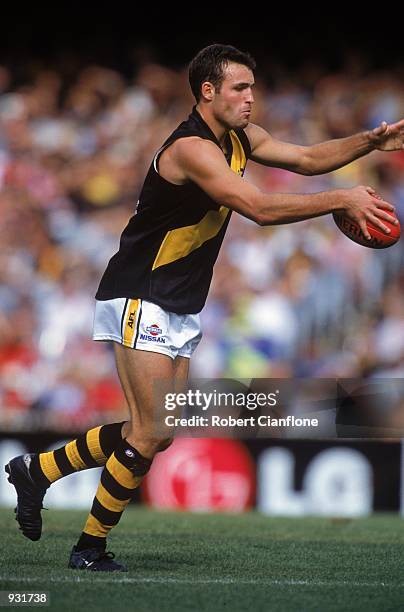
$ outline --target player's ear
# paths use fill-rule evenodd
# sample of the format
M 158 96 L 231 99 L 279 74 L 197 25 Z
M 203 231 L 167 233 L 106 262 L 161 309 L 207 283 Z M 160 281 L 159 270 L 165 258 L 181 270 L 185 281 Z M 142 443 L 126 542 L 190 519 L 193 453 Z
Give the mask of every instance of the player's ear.
M 214 85 L 210 82 L 206 81 L 202 83 L 201 89 L 202 97 L 203 97 L 209 101 L 213 99 L 215 91 Z

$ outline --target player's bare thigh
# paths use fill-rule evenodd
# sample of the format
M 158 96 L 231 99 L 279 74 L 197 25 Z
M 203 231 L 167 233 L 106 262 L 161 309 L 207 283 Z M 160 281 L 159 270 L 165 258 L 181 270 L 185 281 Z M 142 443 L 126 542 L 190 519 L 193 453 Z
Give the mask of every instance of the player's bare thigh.
M 131 421 L 126 422 L 123 428 L 123 436 L 143 455 L 151 458 L 155 453 L 168 447 L 171 441 L 167 436 L 156 435 L 156 402 L 161 406 L 162 398 L 156 392 L 160 386 L 156 381 L 160 382 L 166 392 L 174 391 L 179 392 L 186 383 L 189 370 L 189 358 L 179 356 L 174 360 L 167 356 L 159 353 L 138 350 L 125 347 L 117 343 L 113 343 L 118 374 L 130 411 Z

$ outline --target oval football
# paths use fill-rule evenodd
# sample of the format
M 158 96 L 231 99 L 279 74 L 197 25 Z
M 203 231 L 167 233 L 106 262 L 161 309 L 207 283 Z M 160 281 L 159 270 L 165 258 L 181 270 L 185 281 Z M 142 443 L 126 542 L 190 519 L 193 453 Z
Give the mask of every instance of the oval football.
M 399 240 L 401 233 L 400 224 L 395 225 L 384 219 L 383 222 L 391 231 L 390 235 L 385 234 L 382 230 L 376 227 L 372 223 L 367 222 L 368 229 L 371 236 L 371 240 L 367 240 L 363 235 L 361 230 L 358 224 L 345 216 L 337 213 L 333 213 L 334 220 L 338 228 L 349 238 L 360 245 L 376 249 L 388 248 L 393 245 Z M 395 213 L 388 213 L 395 217 Z

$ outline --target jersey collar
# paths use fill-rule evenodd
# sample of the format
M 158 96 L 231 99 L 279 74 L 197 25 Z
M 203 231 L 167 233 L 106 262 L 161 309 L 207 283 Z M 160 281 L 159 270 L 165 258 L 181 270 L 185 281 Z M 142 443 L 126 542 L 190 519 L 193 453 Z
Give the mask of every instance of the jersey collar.
M 211 140 L 215 142 L 222 152 L 223 150 L 221 146 L 220 143 L 212 130 L 202 117 L 198 111 L 195 104 L 190 115 L 190 116 L 200 124 Z M 226 145 L 227 153 L 225 156 L 227 160 L 231 159 L 232 155 L 232 144 L 230 135 L 227 131 L 226 138 Z

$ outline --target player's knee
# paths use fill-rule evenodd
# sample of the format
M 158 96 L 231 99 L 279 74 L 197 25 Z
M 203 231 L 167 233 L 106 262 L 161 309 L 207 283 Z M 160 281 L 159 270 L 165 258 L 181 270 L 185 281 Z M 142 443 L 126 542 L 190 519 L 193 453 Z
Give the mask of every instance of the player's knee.
M 173 443 L 173 438 L 163 435 L 157 436 L 150 432 L 150 430 L 132 426 L 130 431 L 126 438 L 130 444 L 131 444 L 142 454 L 147 457 L 151 458 L 157 453 L 165 450 Z

